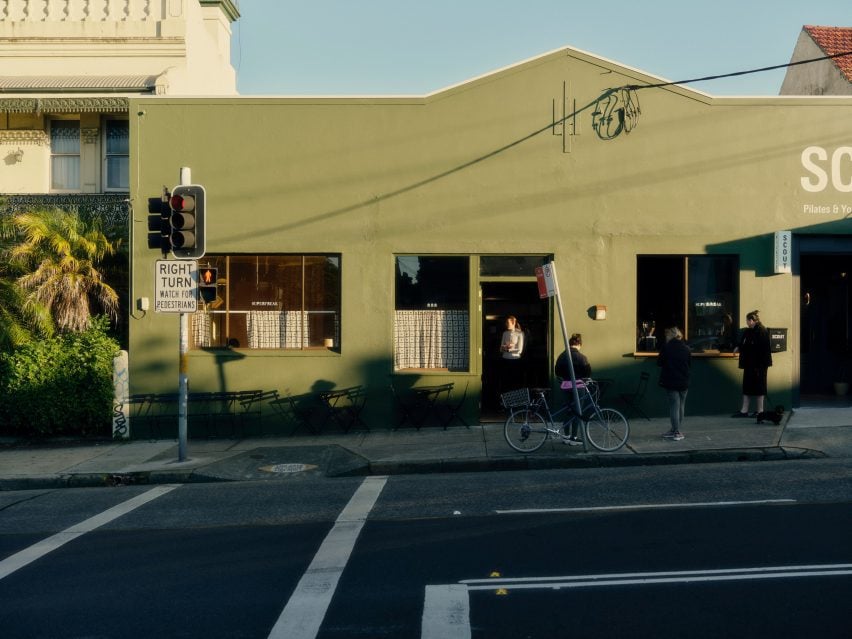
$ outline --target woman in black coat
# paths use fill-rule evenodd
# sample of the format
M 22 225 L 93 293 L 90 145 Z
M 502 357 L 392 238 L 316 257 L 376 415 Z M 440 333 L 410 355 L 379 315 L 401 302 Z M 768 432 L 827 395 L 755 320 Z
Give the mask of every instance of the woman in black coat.
M 742 406 L 740 411 L 733 414 L 732 417 L 754 417 L 764 411 L 764 403 L 767 390 L 767 373 L 768 367 L 772 366 L 772 360 L 769 333 L 760 321 L 759 312 L 755 310 L 747 314 L 747 327 L 744 331 L 738 347 L 739 355 L 739 368 L 743 370 L 742 391 Z M 751 396 L 755 398 L 755 412 L 749 414 L 749 405 Z

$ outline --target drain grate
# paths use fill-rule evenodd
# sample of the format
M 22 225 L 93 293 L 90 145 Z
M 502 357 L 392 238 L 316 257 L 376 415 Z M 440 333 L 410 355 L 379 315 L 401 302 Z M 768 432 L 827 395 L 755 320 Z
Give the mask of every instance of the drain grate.
M 260 467 L 259 470 L 266 472 L 279 474 L 296 473 L 317 469 L 317 465 L 297 463 L 284 463 L 280 464 L 269 465 Z

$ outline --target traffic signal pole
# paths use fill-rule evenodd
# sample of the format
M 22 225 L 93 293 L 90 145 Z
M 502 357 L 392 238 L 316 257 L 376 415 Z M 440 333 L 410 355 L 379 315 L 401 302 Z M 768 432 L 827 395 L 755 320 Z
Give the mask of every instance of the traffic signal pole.
M 188 429 L 187 425 L 188 411 L 188 360 L 189 340 L 188 317 L 187 313 L 181 312 L 179 316 L 179 385 L 178 408 L 178 461 L 182 462 L 187 460 L 187 437 Z M 191 184 L 191 169 L 187 167 L 180 167 L 180 184 L 183 186 Z

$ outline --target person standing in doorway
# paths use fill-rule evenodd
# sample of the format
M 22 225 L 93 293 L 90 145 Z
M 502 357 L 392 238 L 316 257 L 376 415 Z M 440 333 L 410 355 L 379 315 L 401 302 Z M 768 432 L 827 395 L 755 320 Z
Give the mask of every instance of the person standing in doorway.
M 691 362 L 691 352 L 688 346 L 683 342 L 683 335 L 678 327 L 671 327 L 664 330 L 665 342 L 658 356 L 657 363 L 661 368 L 659 385 L 665 389 L 668 397 L 671 427 L 669 431 L 663 434 L 663 438 L 679 441 L 685 439 L 680 429 L 684 416 L 686 399 L 689 385 Z
M 747 328 L 745 329 L 735 352 L 739 351 L 739 368 L 743 370 L 742 387 L 742 403 L 740 411 L 734 413 L 731 417 L 755 417 L 764 411 L 764 403 L 767 390 L 767 375 L 768 367 L 772 366 L 771 345 L 768 331 L 761 322 L 758 309 L 747 314 L 746 318 Z M 754 398 L 754 412 L 749 413 L 750 398 Z
M 521 360 L 524 349 L 524 334 L 520 324 L 515 316 L 509 315 L 506 319 L 504 332 L 502 336 L 500 349 L 501 355 L 500 394 L 523 386 L 523 366 Z

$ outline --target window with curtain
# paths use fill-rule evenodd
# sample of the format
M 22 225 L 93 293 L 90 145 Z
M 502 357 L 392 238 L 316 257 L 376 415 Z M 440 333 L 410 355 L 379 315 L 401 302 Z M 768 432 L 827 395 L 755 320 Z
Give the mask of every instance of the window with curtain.
M 105 136 L 104 150 L 105 154 L 105 190 L 120 190 L 125 191 L 129 189 L 129 124 L 128 120 L 107 119 L 104 124 Z
M 210 266 L 219 269 L 216 296 L 209 302 L 199 301 L 199 311 L 193 316 L 192 341 L 194 348 L 213 348 L 224 347 L 258 349 L 340 349 L 340 255 L 208 255 L 198 262 L 200 267 Z
M 637 323 L 636 350 L 646 352 L 659 350 L 664 339 L 663 332 L 666 327 L 677 326 L 682 329 L 689 346 L 696 352 L 713 351 L 728 352 L 734 349 L 736 336 L 736 319 L 738 315 L 738 285 L 739 265 L 737 257 L 728 255 L 672 256 L 637 256 Z
M 413 369 L 439 369 L 453 371 L 469 371 L 470 320 L 469 315 L 470 294 L 469 287 L 469 257 L 421 256 L 398 256 L 395 261 L 394 370 Z
M 51 174 L 51 190 L 64 191 L 75 191 L 80 189 L 80 121 L 64 120 L 52 120 L 50 124 Z

